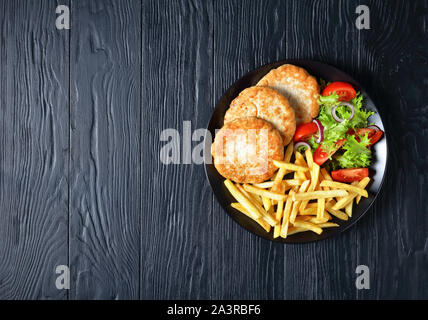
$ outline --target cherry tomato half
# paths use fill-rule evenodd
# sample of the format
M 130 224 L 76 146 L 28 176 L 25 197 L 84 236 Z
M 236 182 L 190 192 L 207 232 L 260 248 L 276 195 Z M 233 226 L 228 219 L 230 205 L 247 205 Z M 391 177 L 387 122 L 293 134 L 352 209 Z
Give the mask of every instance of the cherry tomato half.
M 376 130 L 374 134 L 371 137 L 370 135 L 370 139 L 371 145 L 370 143 L 369 147 L 373 145 L 378 141 L 380 140 L 380 139 L 383 135 L 383 131 L 381 130 Z
M 360 139 L 360 136 L 364 136 L 367 133 L 371 143 L 367 146 L 369 147 L 375 144 L 383 135 L 383 131 L 379 129 L 378 130 L 370 128 L 358 128 L 354 130 L 352 129 L 348 130 L 348 134 L 352 134 L 356 135 L 356 139 L 359 143 Z
M 362 180 L 364 178 L 369 176 L 369 169 L 367 168 L 352 168 L 348 169 L 342 169 L 331 171 L 331 175 L 334 181 L 345 182 L 349 183 Z
M 325 96 L 329 95 L 335 92 L 339 97 L 339 101 L 349 101 L 356 97 L 356 92 L 354 88 L 349 83 L 343 82 L 333 82 L 324 88 L 322 95 Z
M 316 164 L 321 165 L 331 156 L 338 150 L 342 147 L 346 140 L 347 139 L 340 139 L 335 143 L 336 148 L 333 152 L 329 153 L 325 151 L 321 148 L 321 145 L 316 149 L 313 155 L 313 159 Z
M 294 142 L 300 141 L 304 141 L 308 139 L 313 135 L 318 132 L 318 128 L 317 125 L 313 122 L 308 123 L 302 124 L 297 127 L 293 138 Z

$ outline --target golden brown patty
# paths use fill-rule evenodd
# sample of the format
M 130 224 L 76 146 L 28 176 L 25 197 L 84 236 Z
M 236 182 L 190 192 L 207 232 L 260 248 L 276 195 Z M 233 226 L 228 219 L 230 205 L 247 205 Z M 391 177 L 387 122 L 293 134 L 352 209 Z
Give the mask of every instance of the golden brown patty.
M 211 150 L 215 167 L 222 176 L 238 183 L 258 183 L 267 180 L 273 175 L 276 170 L 272 160 L 282 160 L 284 148 L 280 133 L 268 122 L 262 119 L 251 117 L 241 118 L 226 123 L 217 133 Z
M 319 109 L 319 105 L 317 101 L 320 91 L 319 86 L 315 78 L 307 73 L 305 69 L 290 64 L 286 64 L 272 70 L 257 83 L 257 86 L 266 86 L 278 90 L 281 94 L 287 98 L 290 104 L 294 108 L 296 119 L 296 125 L 309 122 L 318 115 Z
M 258 87 L 254 86 L 244 90 L 232 101 L 230 106 L 225 115 L 224 122 L 227 123 L 238 118 L 247 117 L 257 117 L 268 121 L 272 124 L 281 132 L 284 145 L 287 145 L 293 137 L 296 127 L 295 117 L 293 108 L 289 105 L 288 100 L 277 91 L 267 87 Z

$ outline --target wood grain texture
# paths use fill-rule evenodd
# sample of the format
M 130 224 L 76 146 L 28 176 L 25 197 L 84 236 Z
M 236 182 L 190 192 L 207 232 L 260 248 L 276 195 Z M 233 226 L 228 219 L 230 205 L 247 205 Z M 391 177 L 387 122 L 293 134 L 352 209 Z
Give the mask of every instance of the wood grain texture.
M 358 223 L 358 260 L 372 267 L 372 290 L 358 291 L 358 298 L 369 299 L 428 299 L 428 276 L 426 272 L 428 265 L 428 216 L 426 190 L 428 175 L 426 168 L 428 156 L 426 141 L 428 124 L 426 95 L 428 79 L 428 44 L 427 39 L 428 1 L 394 2 L 386 6 L 374 1 L 368 4 L 372 9 L 372 23 L 377 32 L 365 33 L 362 41 L 364 56 L 368 70 L 364 80 L 373 87 L 373 97 L 380 108 L 388 135 L 389 157 L 389 165 L 382 197 L 375 203 L 372 214 Z
M 67 178 L 69 145 L 68 140 L 68 96 L 69 92 L 68 69 L 68 31 L 60 32 L 55 27 L 55 16 L 56 1 L 0 1 L 0 215 L 0 299 L 67 299 L 67 291 L 57 290 L 55 286 L 55 266 L 67 264 L 68 184 Z
M 141 174 L 140 168 L 141 150 L 139 142 L 141 135 L 141 61 L 140 57 L 141 49 L 141 2 L 136 0 L 118 1 L 99 1 L 73 0 L 71 9 L 73 13 L 71 47 L 71 159 L 70 182 L 70 235 L 71 299 L 139 299 L 140 214 Z
M 212 284 L 211 269 L 211 250 L 210 246 L 211 230 L 212 194 L 204 175 L 203 165 L 177 164 L 164 165 L 160 160 L 160 150 L 167 142 L 160 141 L 160 135 L 162 131 L 169 128 L 179 130 L 181 139 L 192 139 L 184 134 L 184 121 L 190 121 L 192 129 L 205 128 L 211 115 L 212 67 L 212 4 L 204 1 L 143 1 L 143 84 L 142 149 L 144 153 L 142 160 L 143 187 L 141 196 L 142 208 L 141 253 L 141 298 L 146 299 L 209 299 Z M 194 142 L 186 140 L 194 146 L 200 141 L 198 136 Z M 188 154 L 181 154 L 182 162 Z M 183 141 L 179 144 L 183 149 Z

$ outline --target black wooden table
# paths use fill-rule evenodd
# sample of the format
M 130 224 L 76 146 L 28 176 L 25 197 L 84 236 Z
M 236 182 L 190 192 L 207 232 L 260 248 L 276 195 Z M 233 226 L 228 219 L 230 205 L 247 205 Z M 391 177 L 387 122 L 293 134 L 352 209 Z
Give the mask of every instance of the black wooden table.
M 428 135 L 428 1 L 254 1 L 220 0 L 211 1 L 65 0 L 0 0 L 0 299 L 337 299 L 428 298 L 428 198 L 427 194 Z M 371 210 L 354 227 L 338 237 L 305 245 L 285 245 L 264 240 L 242 229 L 227 216 L 215 199 L 205 177 L 203 166 L 195 164 L 165 165 L 160 161 L 160 152 L 165 143 L 159 138 L 162 130 L 172 127 L 183 133 L 184 121 L 191 121 L 192 130 L 206 127 L 216 102 L 230 85 L 247 72 L 264 64 L 287 58 L 313 59 L 331 64 L 350 74 L 367 88 L 381 112 L 389 139 L 389 166 L 383 190 Z M 57 30 L 55 8 L 60 4 L 69 6 L 71 13 L 71 30 Z M 370 270 L 370 290 L 358 290 L 355 285 L 357 265 L 367 265 Z M 70 266 L 70 290 L 56 289 L 56 268 L 61 265 Z M 356 28 L 356 7 L 364 3 L 370 10 L 370 30 Z

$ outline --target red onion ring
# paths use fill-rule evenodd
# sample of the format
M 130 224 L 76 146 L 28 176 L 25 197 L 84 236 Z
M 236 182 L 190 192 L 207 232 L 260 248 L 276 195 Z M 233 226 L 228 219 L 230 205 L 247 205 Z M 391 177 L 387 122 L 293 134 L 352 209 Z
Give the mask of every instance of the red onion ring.
M 324 138 L 323 127 L 320 122 L 320 121 L 316 119 L 312 121 L 317 125 L 318 129 L 318 138 L 316 139 L 316 143 L 320 143 L 322 142 Z
M 346 119 L 342 119 L 337 116 L 336 111 L 337 107 L 341 106 L 342 105 L 349 107 L 351 110 L 351 114 L 349 118 L 346 120 L 352 120 L 352 119 L 354 116 L 355 110 L 354 112 L 354 107 L 351 103 L 345 102 L 340 102 L 340 104 L 336 106 L 333 107 L 331 111 L 332 115 L 333 118 L 339 123 L 344 121 Z
M 297 143 L 296 143 L 294 147 L 294 150 L 297 151 L 299 147 L 304 146 L 308 149 L 311 149 L 310 145 L 307 142 L 301 141 Z
M 378 126 L 374 125 L 371 125 L 366 128 L 371 129 L 373 129 L 377 131 L 382 131 Z

